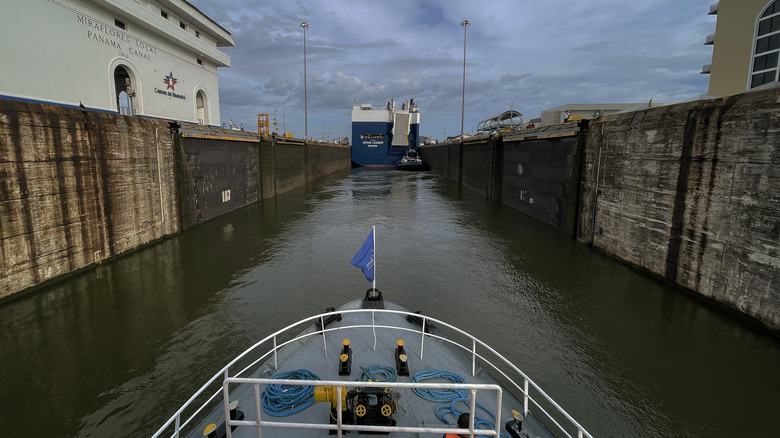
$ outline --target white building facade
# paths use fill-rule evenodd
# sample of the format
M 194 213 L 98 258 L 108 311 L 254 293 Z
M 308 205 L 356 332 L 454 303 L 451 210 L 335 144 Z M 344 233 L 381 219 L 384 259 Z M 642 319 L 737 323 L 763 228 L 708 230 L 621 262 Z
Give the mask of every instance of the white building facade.
M 2 11 L 0 17 L 0 97 L 71 106 L 82 105 L 88 109 L 213 125 L 220 124 L 217 68 L 230 66 L 230 58 L 218 48 L 235 46 L 230 33 L 185 0 L 0 0 Z

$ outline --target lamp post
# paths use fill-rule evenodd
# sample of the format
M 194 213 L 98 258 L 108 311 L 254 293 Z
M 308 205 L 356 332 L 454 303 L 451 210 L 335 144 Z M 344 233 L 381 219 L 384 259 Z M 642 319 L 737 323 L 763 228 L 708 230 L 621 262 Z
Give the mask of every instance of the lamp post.
M 305 103 L 305 137 L 303 138 L 308 138 L 308 119 L 307 96 L 307 82 L 306 59 L 306 31 L 309 27 L 309 22 L 305 21 L 300 24 L 300 26 L 304 31 L 304 83 Z
M 467 26 L 471 24 L 468 20 L 464 19 L 460 23 L 464 28 L 464 52 L 463 59 L 464 57 L 463 68 L 462 104 L 461 130 L 461 142 L 463 141 L 464 127 L 465 101 L 465 85 L 466 63 L 466 32 Z

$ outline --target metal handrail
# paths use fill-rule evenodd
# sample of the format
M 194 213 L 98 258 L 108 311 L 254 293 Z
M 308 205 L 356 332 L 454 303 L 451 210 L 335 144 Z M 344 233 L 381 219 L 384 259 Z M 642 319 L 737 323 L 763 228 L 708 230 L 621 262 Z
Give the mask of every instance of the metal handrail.
M 197 391 L 158 429 L 153 438 L 161 437 L 165 430 L 174 424 L 175 430 L 171 436 L 178 437 L 181 431 L 198 415 L 215 400 L 221 390 L 219 390 L 212 395 L 182 423 L 181 416 L 186 409 L 212 385 L 220 376 L 224 375 L 223 385 L 232 379 L 237 379 L 273 353 L 275 368 L 277 363 L 277 352 L 289 344 L 316 335 L 323 335 L 331 331 L 361 328 L 372 328 L 376 339 L 376 329 L 387 329 L 421 333 L 423 339 L 427 336 L 447 342 L 462 349 L 472 355 L 473 365 L 479 359 L 514 385 L 515 388 L 523 394 L 524 414 L 529 412 L 529 406 L 533 405 L 566 436 L 573 436 L 528 393 L 529 385 L 537 392 L 565 418 L 576 428 L 578 437 L 593 437 L 581 425 L 534 382 L 518 368 L 490 346 L 468 333 L 443 321 L 427 316 L 407 311 L 383 309 L 351 309 L 349 310 L 337 310 L 308 317 L 287 326 L 267 336 L 247 349 L 231 361 L 211 378 Z M 357 324 L 335 328 L 308 329 L 286 342 L 278 343 L 279 336 L 290 332 L 297 327 L 313 325 L 316 320 L 322 320 L 330 316 L 369 313 L 373 316 L 371 324 Z M 375 324 L 375 313 L 385 313 L 422 318 L 423 322 L 419 330 L 402 327 Z M 431 333 L 426 333 L 424 328 L 433 324 L 439 327 L 444 327 L 466 337 L 472 341 L 471 349 L 448 338 Z M 268 341 L 273 341 L 273 348 L 261 355 L 247 366 L 230 377 L 229 369 Z M 477 346 L 485 349 L 513 371 L 523 378 L 523 388 L 500 368 L 477 351 Z M 424 343 L 420 344 L 420 357 L 424 355 Z M 344 430 L 348 430 L 346 425 Z
M 343 431 L 381 432 L 438 433 L 444 434 L 451 433 L 460 433 L 467 434 L 477 430 L 480 435 L 500 436 L 502 398 L 503 392 L 499 385 L 491 384 L 426 383 L 378 382 L 358 382 L 254 378 L 227 378 L 223 384 L 223 400 L 226 413 L 229 408 L 229 384 L 252 384 L 254 388 L 257 420 L 231 420 L 227 414 L 226 426 L 227 438 L 231 438 L 231 426 L 251 426 L 259 428 L 266 427 L 315 429 L 324 430 L 335 430 L 340 438 Z M 467 429 L 456 429 L 445 427 L 385 426 L 361 425 L 352 425 L 344 424 L 340 415 L 338 415 L 336 424 L 284 422 L 263 420 L 260 407 L 262 403 L 259 389 L 261 385 L 331 386 L 336 388 L 338 394 L 335 409 L 337 413 L 342 411 L 342 400 L 341 391 L 346 382 L 351 386 L 389 388 L 402 388 L 415 389 L 419 388 L 438 389 L 466 389 L 471 391 L 470 415 L 472 420 L 477 409 L 476 395 L 479 390 L 496 391 L 497 410 L 495 426 L 495 430 L 483 429 L 474 429 L 473 420 Z

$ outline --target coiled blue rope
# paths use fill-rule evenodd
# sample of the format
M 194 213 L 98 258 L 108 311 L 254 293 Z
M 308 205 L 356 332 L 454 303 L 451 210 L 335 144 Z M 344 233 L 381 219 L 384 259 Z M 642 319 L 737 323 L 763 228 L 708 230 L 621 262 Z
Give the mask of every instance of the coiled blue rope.
M 413 392 L 420 397 L 426 400 L 436 402 L 446 402 L 460 398 L 468 397 L 469 391 L 465 389 L 443 389 L 421 388 L 414 388 Z M 417 383 L 435 378 L 449 380 L 454 383 L 466 383 L 462 377 L 449 371 L 432 369 L 434 370 L 424 370 L 415 374 L 412 379 L 412 383 Z
M 444 423 L 457 428 L 457 419 L 461 414 L 470 412 L 470 398 L 456 398 L 448 405 L 444 404 L 437 407 L 436 412 L 437 418 Z M 477 414 L 478 411 L 475 411 L 474 422 L 475 429 L 480 429 L 495 430 L 495 415 L 488 409 L 477 402 L 476 407 L 489 415 L 492 421 Z M 463 402 L 466 406 L 466 410 L 460 410 L 455 405 L 459 402 Z M 501 431 L 499 436 L 510 438 L 506 431 Z M 446 414 L 453 415 L 454 421 L 447 420 Z M 478 437 L 487 437 L 487 435 L 475 435 Z
M 263 411 L 269 415 L 279 417 L 291 415 L 299 412 L 314 404 L 314 386 L 294 385 L 268 384 L 262 394 L 262 403 Z M 308 370 L 302 369 L 286 372 L 280 372 L 270 377 L 274 379 L 301 380 L 320 380 L 320 378 Z
M 449 402 L 451 403 L 441 405 L 436 408 L 436 415 L 438 419 L 444 423 L 457 428 L 457 418 L 463 413 L 470 412 L 470 391 L 466 389 L 442 389 L 414 388 L 413 392 L 425 400 L 442 403 L 443 402 Z M 417 373 L 412 377 L 412 382 L 418 383 L 424 380 L 437 379 L 449 380 L 454 383 L 467 383 L 462 377 L 449 371 L 441 370 L 425 370 Z M 492 420 L 487 419 L 475 414 L 474 424 L 475 428 L 479 428 L 495 430 L 495 414 L 477 402 L 477 407 L 488 414 Z M 467 406 L 465 411 L 458 409 L 455 404 L 459 402 L 462 402 Z M 506 432 L 501 431 L 500 435 L 506 438 L 510 438 Z M 447 418 L 448 415 L 452 416 L 452 421 Z
M 376 375 L 381 374 L 385 377 L 383 381 L 392 382 L 396 381 L 397 375 L 395 368 L 389 366 L 383 365 L 371 365 L 368 367 L 360 367 L 362 372 L 359 378 L 360 381 L 381 381 Z

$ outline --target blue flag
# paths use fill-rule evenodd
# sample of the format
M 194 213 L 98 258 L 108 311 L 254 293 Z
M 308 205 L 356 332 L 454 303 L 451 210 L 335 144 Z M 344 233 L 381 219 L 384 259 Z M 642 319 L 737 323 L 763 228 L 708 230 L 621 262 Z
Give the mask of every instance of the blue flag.
M 351 264 L 361 269 L 369 282 L 374 280 L 375 267 L 374 250 L 374 231 L 372 230 L 365 242 L 356 254 L 351 260 Z

